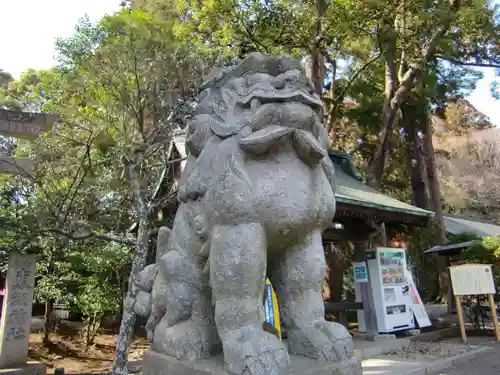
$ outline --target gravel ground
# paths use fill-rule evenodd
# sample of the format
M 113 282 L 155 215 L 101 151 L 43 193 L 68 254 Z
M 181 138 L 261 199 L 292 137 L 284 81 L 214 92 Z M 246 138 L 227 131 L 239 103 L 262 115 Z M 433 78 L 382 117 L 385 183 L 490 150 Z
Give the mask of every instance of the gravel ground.
M 474 345 L 464 345 L 458 342 L 411 342 L 409 347 L 400 349 L 386 354 L 384 357 L 397 358 L 412 360 L 417 360 L 424 361 L 441 359 L 463 354 L 478 347 Z
M 468 340 L 471 345 L 491 346 L 496 349 L 494 351 L 481 354 L 477 356 L 466 364 L 461 363 L 460 366 L 455 366 L 450 368 L 430 375 L 496 375 L 500 374 L 500 343 L 496 342 L 494 339 L 485 337 L 469 337 Z M 461 340 L 457 339 L 443 341 L 444 343 L 459 344 Z

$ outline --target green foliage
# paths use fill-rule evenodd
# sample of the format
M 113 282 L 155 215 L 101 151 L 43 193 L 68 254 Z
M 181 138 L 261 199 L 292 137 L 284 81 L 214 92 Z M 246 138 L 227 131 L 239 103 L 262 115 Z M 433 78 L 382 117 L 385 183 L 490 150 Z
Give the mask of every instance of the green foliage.
M 438 273 L 436 267 L 436 257 L 431 255 L 423 255 L 424 251 L 436 246 L 438 235 L 438 229 L 434 224 L 427 228 L 407 227 L 397 236 L 406 243 L 408 262 L 415 277 L 419 292 L 424 301 L 428 301 L 436 297 Z
M 16 179 L 5 178 L 5 176 L 0 176 L 1 185 L 0 198 L 0 272 L 4 273 L 7 267 L 8 257 L 11 252 L 26 253 L 37 253 L 39 249 L 39 239 L 32 231 L 32 226 L 36 220 L 29 211 L 28 207 L 21 201 L 22 191 L 28 188 Z
M 40 302 L 52 301 L 71 305 L 74 311 L 82 314 L 86 324 L 84 331 L 84 335 L 87 346 L 92 345 L 99 328 L 101 319 L 106 314 L 115 314 L 120 311 L 122 298 L 125 292 L 125 283 L 129 271 L 130 257 L 130 251 L 128 247 L 114 243 L 104 243 L 100 241 L 92 241 L 85 244 L 58 240 L 50 242 L 46 238 L 41 249 L 41 258 L 37 263 L 37 281 L 35 291 L 36 299 Z
M 124 293 L 124 281 L 127 275 L 130 261 L 130 253 L 127 247 L 112 242 L 105 245 L 80 247 L 71 257 L 74 267 L 80 275 L 79 285 L 72 301 L 77 311 L 83 314 L 86 325 L 84 331 L 86 346 L 92 345 L 99 328 L 101 319 L 106 313 L 115 314 L 120 311 Z
M 60 120 L 51 131 L 41 136 L 33 143 L 21 143 L 17 151 L 30 152 L 43 160 L 37 166 L 34 174 L 25 180 L 34 185 L 33 191 L 24 195 L 25 205 L 36 219 L 31 231 L 36 232 L 41 259 L 38 266 L 36 296 L 39 301 L 69 302 L 84 315 L 86 322 L 85 339 L 88 346 L 92 344 L 104 313 L 116 314 L 121 308 L 131 264 L 136 273 L 142 269 L 149 245 L 149 237 L 152 230 L 149 211 L 154 206 L 153 189 L 159 175 L 166 167 L 166 149 L 173 129 L 183 126 L 189 105 L 196 93 L 206 66 L 210 66 L 198 51 L 173 34 L 173 22 L 139 10 L 131 10 L 108 16 L 95 25 L 84 19 L 77 27 L 73 36 L 57 43 L 60 66 L 45 72 L 31 72 L 21 81 L 8 84 L 9 88 L 25 109 L 49 111 L 60 114 Z M 135 236 L 127 230 L 139 221 L 139 235 L 145 237 L 132 255 L 129 245 L 106 244 L 96 238 L 117 238 L 123 240 Z M 73 237 L 86 238 L 84 242 L 71 241 Z M 69 237 L 58 236 L 62 232 Z
M 8 84 L 14 79 L 11 74 L 0 69 L 0 87 L 5 88 L 7 88 Z
M 85 327 L 84 332 L 85 342 L 87 346 L 94 344 L 94 340 L 100 326 L 100 320 L 106 312 L 114 312 L 118 311 L 120 307 L 120 303 L 119 299 L 113 298 L 119 293 L 113 292 L 108 284 L 102 284 L 101 280 L 90 277 L 85 279 L 84 283 L 79 290 L 74 302 L 77 308 L 84 316 Z
M 473 263 L 491 264 L 493 267 L 495 280 L 497 284 L 500 280 L 500 236 L 489 236 L 481 238 L 476 235 L 477 234 L 464 232 L 465 233 L 454 234 L 449 237 L 450 243 L 459 243 L 471 241 L 475 241 L 472 245 L 462 251 L 460 257 L 462 262 Z
M 84 281 L 73 301 L 79 312 L 83 314 L 88 319 L 98 322 L 105 313 L 117 313 L 121 307 L 120 300 L 120 292 L 121 290 L 114 285 L 109 285 L 109 283 L 103 283 L 101 279 L 93 277 L 87 277 Z
M 478 240 L 475 244 L 466 249 L 462 253 L 462 259 L 466 260 L 467 262 L 493 264 L 497 265 L 500 264 L 500 237 L 485 237 L 479 240 L 474 234 L 470 234 L 464 233 L 461 239 L 468 238 L 468 240 Z

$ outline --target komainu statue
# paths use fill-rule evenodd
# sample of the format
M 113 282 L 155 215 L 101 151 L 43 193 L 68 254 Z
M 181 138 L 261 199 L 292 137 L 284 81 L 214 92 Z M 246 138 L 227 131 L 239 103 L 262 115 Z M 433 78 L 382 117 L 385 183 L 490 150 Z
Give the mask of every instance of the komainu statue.
M 186 143 L 188 157 L 178 197 L 180 204 L 171 232 L 166 228 L 161 228 L 156 264 L 146 267 L 137 283 L 141 289 L 136 307 L 137 313 L 148 317 L 147 330 L 154 351 L 175 357 L 179 360 L 194 361 L 223 352 L 225 371 L 237 375 L 287 375 L 292 374 L 290 356 L 308 357 L 323 363 L 339 362 L 353 359 L 352 337 L 342 325 L 325 321 L 321 290 L 326 266 L 321 233 L 332 221 L 335 211 L 335 170 L 326 152 L 327 135 L 322 122 L 322 102 L 313 91 L 298 61 L 288 56 L 272 57 L 256 53 L 250 55 L 237 65 L 214 73 L 205 81 L 195 115 L 188 124 Z M 263 313 L 262 300 L 266 277 L 270 279 L 277 292 L 282 323 L 288 338 L 282 342 L 278 337 L 263 330 Z

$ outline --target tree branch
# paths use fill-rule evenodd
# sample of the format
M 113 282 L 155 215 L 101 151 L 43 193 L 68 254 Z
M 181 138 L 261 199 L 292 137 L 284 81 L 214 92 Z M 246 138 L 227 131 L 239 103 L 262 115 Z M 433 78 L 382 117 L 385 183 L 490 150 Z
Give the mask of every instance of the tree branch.
M 162 135 L 164 136 L 166 126 L 160 126 L 156 127 L 145 137 L 144 142 L 148 147 L 154 147 L 158 143 L 159 143 L 165 139 L 162 139 Z M 172 123 L 174 117 L 185 103 L 181 103 L 176 105 L 169 114 L 167 118 L 162 122 L 169 125 Z M 148 158 L 150 156 L 146 149 L 144 158 Z
M 350 87 L 361 73 L 365 70 L 373 63 L 379 59 L 382 55 L 383 51 L 381 51 L 373 57 L 367 61 L 356 71 L 354 73 L 345 86 L 340 94 L 336 97 L 334 97 L 334 91 L 331 89 L 333 102 L 328 115 L 328 135 L 332 131 L 336 118 L 335 113 L 339 106 L 343 101 L 347 92 Z M 335 78 L 334 76 L 332 79 L 332 85 L 334 84 Z M 334 75 L 336 71 L 336 65 L 334 65 Z
M 36 177 L 34 174 L 29 172 L 16 163 L 14 158 L 14 163 L 7 160 L 2 160 L 3 163 L 16 167 L 18 170 L 20 175 L 25 175 L 23 176 L 27 178 L 41 190 L 44 194 L 49 202 L 47 208 L 52 216 L 57 216 L 53 208 L 57 206 L 57 205 L 43 185 Z
M 125 167 L 128 182 L 134 196 L 135 197 L 136 209 L 139 221 L 148 221 L 148 211 L 145 193 L 141 185 L 141 180 L 139 172 L 139 162 L 137 159 L 136 155 L 131 155 L 131 158 L 125 157 L 122 158 L 122 161 Z
M 86 145 L 86 151 L 79 166 L 74 178 L 62 202 L 58 213 L 58 217 L 59 225 L 63 225 L 65 223 L 71 207 L 78 192 L 83 183 L 86 176 L 88 172 L 92 167 L 92 165 L 90 153 L 92 145 L 92 140 L 91 140 L 93 133 L 91 132 L 87 140 Z M 73 192 L 72 196 L 67 205 L 65 204 L 70 196 L 75 185 L 77 185 Z M 64 208 L 66 212 L 65 212 L 61 221 L 59 221 L 59 218 Z M 82 170 L 83 170 L 83 174 L 81 177 L 79 182 L 77 184 L 77 180 Z M 84 166 L 86 159 L 87 161 L 87 166 Z
M 365 70 L 373 63 L 380 58 L 383 52 L 382 51 L 378 53 L 373 57 L 362 65 L 352 76 L 349 80 L 347 84 L 342 91 L 341 95 L 339 96 L 344 97 L 348 90 L 350 86 L 351 86 L 358 76 L 360 74 Z
M 422 50 L 423 62 L 427 62 L 435 54 L 437 46 L 441 39 L 447 32 L 450 26 L 450 19 L 443 21 L 442 25 L 438 27 L 437 31 L 435 33 L 431 38 L 427 44 Z
M 455 65 L 463 66 L 480 67 L 484 67 L 491 68 L 500 69 L 500 64 L 484 63 L 477 63 L 461 61 L 453 58 L 437 54 L 437 55 L 434 56 L 439 59 L 447 61 Z
M 115 242 L 127 245 L 135 245 L 136 241 L 128 239 L 111 234 L 104 234 L 91 231 L 85 234 L 81 235 L 76 235 L 72 233 L 68 233 L 62 230 L 55 228 L 48 228 L 41 231 L 47 233 L 52 233 L 60 235 L 74 241 L 78 241 L 90 239 L 99 239 L 112 242 Z
M 265 52 L 268 53 L 268 48 L 270 47 L 263 44 L 257 39 L 254 37 L 254 33 L 250 31 L 248 27 L 242 19 L 238 17 L 238 21 L 243 27 L 245 32 L 250 40 L 250 42 L 254 44 L 255 47 L 259 47 L 263 49 L 264 49 Z
M 154 203 L 152 203 L 148 209 L 148 216 L 151 217 L 155 215 L 160 211 L 167 207 L 176 202 L 176 200 L 177 196 L 176 191 L 174 191 L 161 198 Z

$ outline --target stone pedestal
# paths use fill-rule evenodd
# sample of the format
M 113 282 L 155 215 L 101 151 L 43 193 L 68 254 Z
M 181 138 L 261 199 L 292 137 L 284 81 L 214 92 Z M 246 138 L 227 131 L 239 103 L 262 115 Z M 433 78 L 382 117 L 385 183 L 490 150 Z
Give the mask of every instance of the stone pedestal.
M 0 375 L 46 375 L 46 368 L 44 364 L 38 363 L 26 363 L 20 366 L 10 368 L 6 368 L 0 369 Z
M 144 352 L 142 375 L 230 375 L 224 369 L 223 359 L 222 355 L 192 362 L 180 361 L 173 357 L 151 351 Z M 291 375 L 362 375 L 361 362 L 355 358 L 349 361 L 331 364 L 326 364 L 304 357 L 300 357 L 292 356 L 291 359 L 293 371 Z

